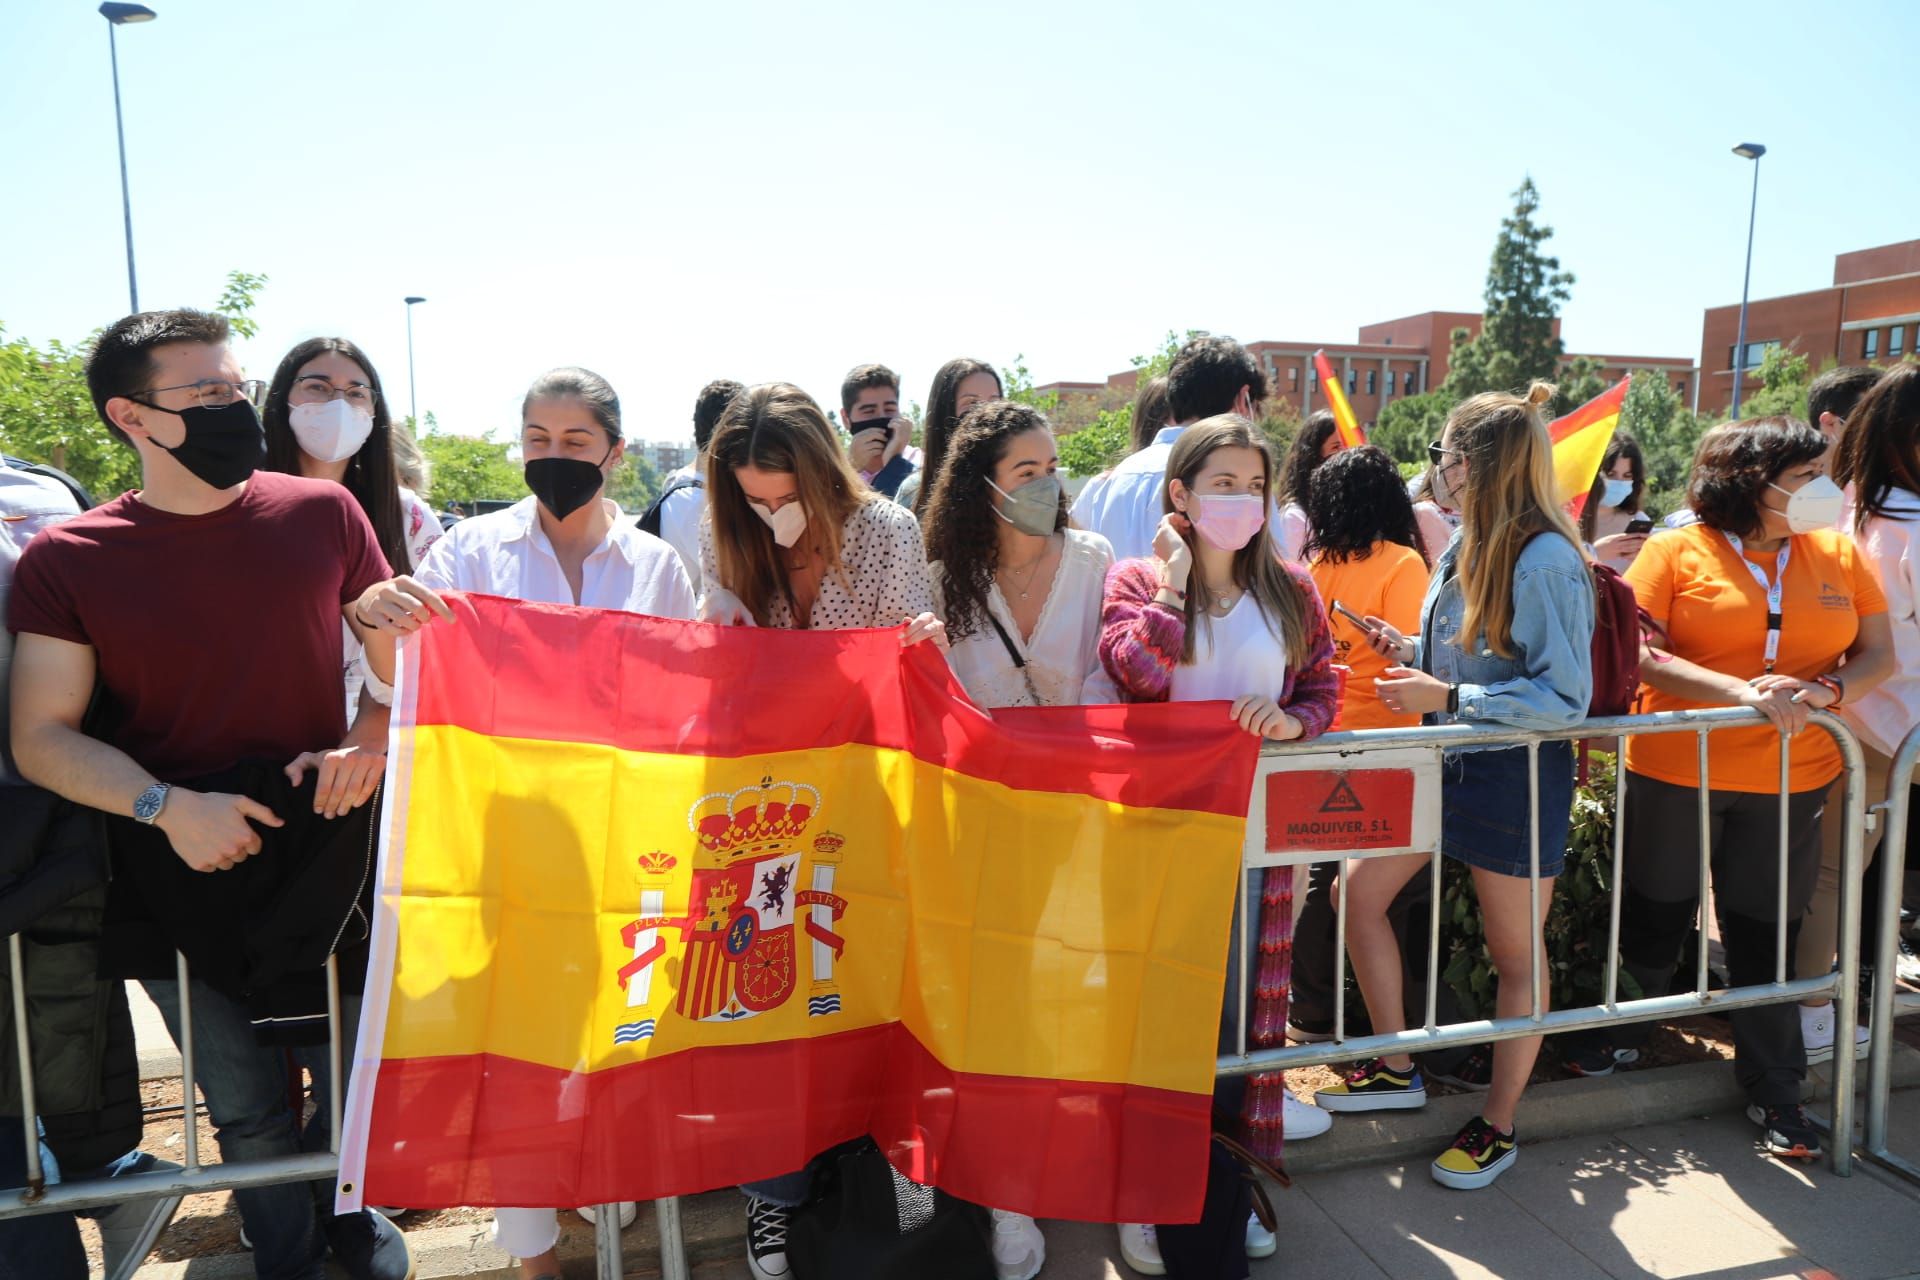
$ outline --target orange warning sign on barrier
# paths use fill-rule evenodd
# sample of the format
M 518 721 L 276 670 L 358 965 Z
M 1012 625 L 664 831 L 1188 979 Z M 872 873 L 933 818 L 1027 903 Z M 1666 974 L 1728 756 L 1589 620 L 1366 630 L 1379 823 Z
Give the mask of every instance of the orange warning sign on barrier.
M 1415 779 L 1413 769 L 1394 769 L 1316 770 L 1271 773 L 1266 780 L 1266 847 L 1269 852 L 1334 852 L 1365 849 L 1388 849 L 1412 844 Z

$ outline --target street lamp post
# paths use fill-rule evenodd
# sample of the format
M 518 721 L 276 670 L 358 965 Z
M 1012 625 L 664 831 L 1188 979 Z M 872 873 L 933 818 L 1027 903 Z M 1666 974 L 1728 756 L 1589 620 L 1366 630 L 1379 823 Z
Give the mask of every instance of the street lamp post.
M 1767 151 L 1763 145 L 1755 143 L 1742 143 L 1733 148 L 1733 153 L 1754 162 L 1753 186 L 1745 269 L 1734 363 L 1734 380 L 1731 411 L 1732 418 L 1738 418 L 1746 366 L 1748 300 L 1757 198 L 1758 162 Z
M 418 436 L 419 428 L 415 374 L 412 311 L 414 305 L 425 302 L 426 298 L 419 296 L 409 296 L 404 299 L 406 305 L 408 344 L 410 412 L 414 432 Z
M 141 4 L 107 2 L 100 5 L 99 12 L 109 23 L 110 46 L 120 170 L 123 192 L 123 214 L 131 312 L 139 312 L 131 218 L 130 197 L 120 90 L 117 65 L 117 43 L 116 30 L 119 25 L 149 22 L 158 16 L 153 10 Z

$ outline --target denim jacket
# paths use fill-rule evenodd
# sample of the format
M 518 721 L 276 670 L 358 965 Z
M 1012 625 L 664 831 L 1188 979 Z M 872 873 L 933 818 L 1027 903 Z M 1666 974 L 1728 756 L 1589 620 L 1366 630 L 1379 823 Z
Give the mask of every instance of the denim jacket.
M 1434 568 L 1423 605 L 1415 664 L 1434 676 L 1459 686 L 1458 713 L 1432 713 L 1425 722 L 1488 721 L 1520 728 L 1549 729 L 1571 726 L 1586 718 L 1592 692 L 1591 641 L 1596 621 L 1592 581 L 1587 565 L 1575 546 L 1560 534 L 1548 533 L 1534 537 L 1523 549 L 1515 567 L 1510 659 L 1494 653 L 1483 634 L 1469 639 L 1460 634 L 1465 599 L 1455 566 L 1461 540 L 1457 533 Z

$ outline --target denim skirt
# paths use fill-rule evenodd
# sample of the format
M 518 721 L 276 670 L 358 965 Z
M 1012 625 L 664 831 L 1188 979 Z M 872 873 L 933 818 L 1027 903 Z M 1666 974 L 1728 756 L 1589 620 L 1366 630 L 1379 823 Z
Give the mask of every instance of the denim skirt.
M 1530 871 L 1530 848 L 1527 823 L 1530 807 L 1538 822 L 1541 877 L 1558 876 L 1563 866 L 1574 784 L 1573 748 L 1570 742 L 1558 741 L 1539 745 L 1539 789 L 1533 805 L 1529 806 L 1527 750 L 1523 747 L 1445 753 L 1442 768 L 1442 853 L 1466 865 L 1509 876 L 1526 878 Z

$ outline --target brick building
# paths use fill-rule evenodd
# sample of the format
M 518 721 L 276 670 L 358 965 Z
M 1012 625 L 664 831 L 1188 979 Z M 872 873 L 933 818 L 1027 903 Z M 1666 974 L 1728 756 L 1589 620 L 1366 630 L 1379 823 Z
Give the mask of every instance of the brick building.
M 1914 350 L 1920 322 L 1920 239 L 1836 255 L 1831 286 L 1814 291 L 1748 302 L 1745 397 L 1760 385 L 1753 375 L 1770 347 L 1784 346 L 1808 358 L 1815 370 L 1830 360 L 1842 365 L 1892 361 Z M 1740 307 L 1737 302 L 1704 311 L 1700 361 L 1703 409 L 1722 410 L 1731 402 Z
M 1348 398 L 1362 424 L 1371 425 L 1393 399 L 1423 393 L 1439 385 L 1447 376 L 1452 330 L 1463 327 L 1477 337 L 1482 325 L 1481 314 L 1434 311 L 1361 327 L 1355 343 L 1266 341 L 1248 342 L 1247 349 L 1266 371 L 1275 395 L 1303 416 L 1324 405 L 1311 356 L 1321 349 L 1346 387 Z M 1138 373 L 1131 369 L 1110 376 L 1104 383 L 1054 382 L 1036 389 L 1059 393 L 1063 409 L 1063 429 L 1081 426 L 1078 406 L 1117 404 L 1135 394 Z M 1690 356 L 1587 355 L 1602 364 L 1602 376 L 1613 382 L 1631 370 L 1656 371 L 1670 378 L 1678 395 L 1690 402 L 1694 392 L 1695 370 Z M 1559 337 L 1560 327 L 1556 318 L 1553 334 Z

